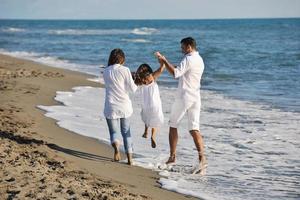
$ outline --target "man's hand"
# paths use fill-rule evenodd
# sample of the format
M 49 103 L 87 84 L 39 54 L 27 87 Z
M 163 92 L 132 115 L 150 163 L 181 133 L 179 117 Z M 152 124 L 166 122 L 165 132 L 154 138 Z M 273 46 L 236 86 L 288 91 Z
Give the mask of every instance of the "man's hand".
M 157 52 L 154 53 L 155 56 L 160 60 L 161 60 L 165 61 L 166 59 L 161 53 L 157 51 Z
M 168 61 L 161 53 L 157 51 L 156 53 L 155 51 L 155 56 L 160 60 L 158 61 L 162 64 L 163 63 L 166 67 L 169 73 L 173 76 L 174 76 L 175 72 L 174 74 L 175 67 L 176 66 L 174 66 L 170 63 Z

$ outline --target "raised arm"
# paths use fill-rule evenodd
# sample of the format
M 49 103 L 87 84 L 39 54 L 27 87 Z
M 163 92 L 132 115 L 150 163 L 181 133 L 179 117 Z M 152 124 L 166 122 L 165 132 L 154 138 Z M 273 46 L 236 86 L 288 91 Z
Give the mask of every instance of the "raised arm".
M 152 73 L 152 75 L 155 80 L 161 75 L 165 68 L 165 66 L 162 60 L 159 60 L 160 64 L 160 66 L 157 70 Z
M 170 63 L 162 54 L 159 53 L 161 52 L 156 52 L 155 54 L 158 58 L 160 60 L 165 64 L 166 68 L 170 74 L 174 77 L 175 77 L 175 66 Z

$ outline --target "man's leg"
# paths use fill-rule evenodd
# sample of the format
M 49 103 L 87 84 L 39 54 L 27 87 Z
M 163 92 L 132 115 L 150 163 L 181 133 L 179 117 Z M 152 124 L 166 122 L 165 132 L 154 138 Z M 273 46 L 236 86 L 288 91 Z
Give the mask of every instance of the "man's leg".
M 204 144 L 203 139 L 200 133 L 200 131 L 196 130 L 191 130 L 190 133 L 192 135 L 196 148 L 198 152 L 198 156 L 200 165 L 200 169 L 199 173 L 203 174 L 205 173 L 204 171 L 206 167 L 207 161 L 206 163 L 206 158 L 204 152 Z
M 204 144 L 203 139 L 200 133 L 200 131 L 196 130 L 191 130 L 190 133 L 192 136 L 197 150 L 199 155 L 199 157 L 200 161 L 202 156 L 206 157 L 204 155 Z
M 169 138 L 170 152 L 170 156 L 167 162 L 166 163 L 166 164 L 170 164 L 175 162 L 176 150 L 176 148 L 178 140 L 178 133 L 177 128 L 170 127 L 169 132 Z
M 198 152 L 198 156 L 200 165 L 200 168 L 197 173 L 200 173 L 204 175 L 206 166 L 206 158 L 204 152 L 204 144 L 203 139 L 200 133 L 199 129 L 200 119 L 201 102 L 199 99 L 199 101 L 194 103 L 188 110 L 187 112 L 188 116 L 188 121 L 190 133 L 192 135 L 196 148 Z
M 169 138 L 170 152 L 170 156 L 166 164 L 170 164 L 175 162 L 176 150 L 176 148 L 178 140 L 178 133 L 177 128 L 180 122 L 184 116 L 186 112 L 186 108 L 184 106 L 184 102 L 180 99 L 176 99 L 173 105 L 172 106 L 170 117 L 169 126 L 170 124 L 169 133 Z

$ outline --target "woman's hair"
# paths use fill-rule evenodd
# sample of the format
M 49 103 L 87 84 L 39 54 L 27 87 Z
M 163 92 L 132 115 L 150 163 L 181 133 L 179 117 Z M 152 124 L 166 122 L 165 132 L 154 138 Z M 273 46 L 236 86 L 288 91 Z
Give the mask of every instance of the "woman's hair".
M 138 85 L 142 84 L 144 78 L 145 78 L 149 75 L 153 73 L 153 70 L 152 69 L 148 64 L 144 63 L 145 64 L 141 64 L 138 68 L 135 75 L 135 83 Z
M 121 49 L 117 48 L 115 49 L 113 49 L 110 54 L 108 62 L 108 66 L 116 64 L 123 64 L 125 61 L 125 55 L 123 51 Z

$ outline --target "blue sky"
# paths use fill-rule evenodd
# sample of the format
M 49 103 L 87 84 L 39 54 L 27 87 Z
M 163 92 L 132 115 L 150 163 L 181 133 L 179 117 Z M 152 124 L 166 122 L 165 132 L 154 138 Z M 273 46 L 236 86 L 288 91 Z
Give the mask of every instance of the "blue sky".
M 192 19 L 215 18 L 247 18 L 292 17 L 300 17 L 300 0 L 0 0 L 0 18 L 23 19 Z

